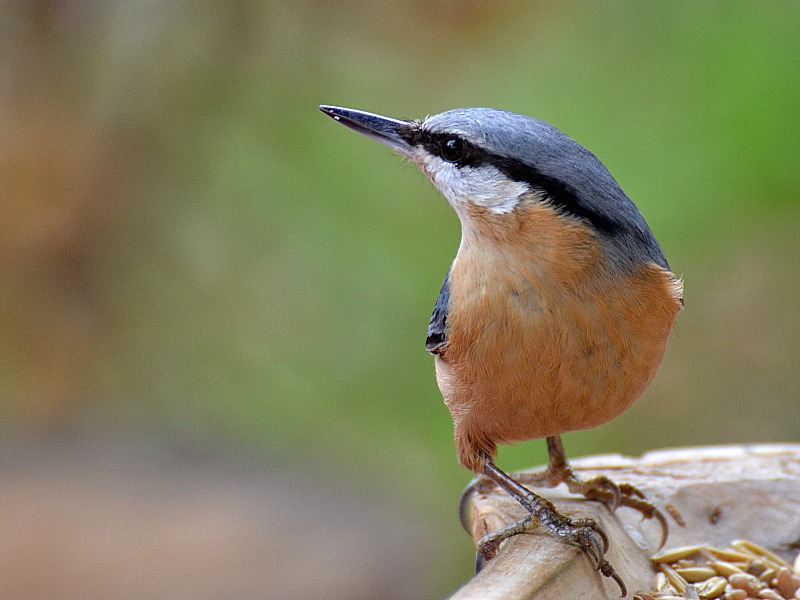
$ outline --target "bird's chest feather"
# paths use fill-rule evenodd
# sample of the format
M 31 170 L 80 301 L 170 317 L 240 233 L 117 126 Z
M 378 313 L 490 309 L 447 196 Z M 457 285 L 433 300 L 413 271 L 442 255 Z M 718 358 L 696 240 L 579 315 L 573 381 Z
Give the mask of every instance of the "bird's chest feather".
M 512 268 L 502 261 L 483 261 L 479 264 L 468 259 L 454 263 L 450 281 L 451 291 L 447 348 L 443 359 L 469 367 L 470 376 L 464 372 L 473 383 L 489 377 L 497 383 L 499 377 L 512 378 L 535 367 L 537 371 L 546 371 L 563 360 L 563 355 L 573 355 L 577 351 L 574 333 L 587 328 L 587 316 L 595 311 L 593 300 L 585 294 L 577 295 L 549 277 L 534 265 L 524 269 Z
M 578 341 L 571 333 L 587 329 L 587 320 L 596 310 L 597 298 L 592 288 L 602 264 L 602 250 L 599 242 L 586 227 L 577 226 L 545 209 L 516 223 L 507 217 L 498 223 L 488 223 L 484 218 L 474 218 L 475 229 L 467 231 L 449 276 L 450 296 L 448 310 L 448 341 L 445 359 L 452 362 L 469 362 L 480 376 L 488 371 L 501 369 L 512 377 L 515 368 L 536 362 L 546 369 L 545 363 L 560 361 L 562 354 L 572 354 Z
M 679 306 L 671 274 L 651 263 L 632 273 L 610 274 L 605 269 L 599 244 L 579 231 L 553 237 L 559 243 L 547 245 L 546 234 L 517 254 L 497 245 L 463 245 L 451 269 L 446 348 L 437 360 L 437 376 L 444 398 L 458 426 L 479 419 L 487 431 L 496 426 L 498 439 L 529 439 L 597 425 L 617 415 L 639 397 L 654 375 L 662 358 L 668 334 Z

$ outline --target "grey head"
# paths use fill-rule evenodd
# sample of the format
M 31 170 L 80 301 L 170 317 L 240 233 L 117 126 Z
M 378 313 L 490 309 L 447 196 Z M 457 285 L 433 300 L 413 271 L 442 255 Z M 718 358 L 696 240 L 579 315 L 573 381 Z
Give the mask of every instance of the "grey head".
M 615 267 L 627 270 L 645 262 L 652 262 L 668 269 L 668 264 L 658 243 L 641 214 L 600 160 L 592 153 L 555 127 L 537 119 L 506 111 L 488 108 L 455 109 L 428 117 L 422 121 L 393 119 L 361 111 L 322 105 L 322 111 L 351 128 L 388 146 L 406 156 L 422 169 L 453 207 L 465 226 L 465 204 L 478 204 L 498 214 L 512 213 L 527 198 L 538 197 L 556 207 L 559 211 L 592 227 L 603 241 L 609 262 Z

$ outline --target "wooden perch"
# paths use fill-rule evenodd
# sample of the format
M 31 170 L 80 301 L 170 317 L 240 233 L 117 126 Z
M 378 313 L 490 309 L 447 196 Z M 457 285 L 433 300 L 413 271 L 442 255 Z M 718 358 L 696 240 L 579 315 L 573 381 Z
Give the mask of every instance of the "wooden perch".
M 665 548 L 700 544 L 724 547 L 736 539 L 748 539 L 784 557 L 794 559 L 800 539 L 800 444 L 704 447 L 655 451 L 637 459 L 614 455 L 597 456 L 571 461 L 577 475 L 587 479 L 603 474 L 618 483 L 631 483 L 645 493 L 648 499 L 668 515 L 671 530 Z M 595 573 L 588 557 L 577 548 L 543 535 L 517 535 L 504 543 L 497 557 L 488 563 L 484 570 L 453 595 L 452 600 L 609 599 L 619 598 L 618 584 Z M 655 571 L 649 559 L 658 549 L 661 533 L 659 524 L 654 520 L 642 521 L 639 513 L 623 507 L 612 514 L 601 505 L 571 496 L 563 486 L 541 492 L 568 516 L 595 518 L 609 535 L 611 546 L 607 558 L 627 584 L 630 598 L 635 592 L 652 590 Z M 474 493 L 471 503 L 472 527 L 475 540 L 524 516 L 523 509 L 505 493 L 495 489 L 486 494 Z M 680 526 L 674 516 L 686 524 Z

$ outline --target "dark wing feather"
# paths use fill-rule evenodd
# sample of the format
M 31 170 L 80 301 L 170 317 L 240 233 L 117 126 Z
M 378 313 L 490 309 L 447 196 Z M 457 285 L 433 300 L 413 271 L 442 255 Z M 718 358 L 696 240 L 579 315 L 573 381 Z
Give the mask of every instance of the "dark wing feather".
M 433 310 L 427 332 L 426 347 L 427 351 L 435 355 L 440 354 L 447 341 L 446 332 L 446 324 L 450 292 L 449 280 L 450 270 L 449 268 Z

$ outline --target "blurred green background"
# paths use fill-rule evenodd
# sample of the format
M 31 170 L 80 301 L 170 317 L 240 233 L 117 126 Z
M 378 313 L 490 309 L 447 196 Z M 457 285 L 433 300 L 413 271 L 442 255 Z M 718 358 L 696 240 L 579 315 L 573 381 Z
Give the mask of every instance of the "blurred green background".
M 421 117 L 455 107 L 492 105 L 549 121 L 598 154 L 639 207 L 686 285 L 686 302 L 659 375 L 641 402 L 613 423 L 565 437 L 568 454 L 638 453 L 665 446 L 800 440 L 798 345 L 800 294 L 800 4 L 796 2 L 421 2 L 206 1 L 77 2 L 39 1 L 0 2 L 0 423 L 7 463 L 24 448 L 91 446 L 101 456 L 109 446 L 173 443 L 254 465 L 275 465 L 303 481 L 294 491 L 325 496 L 327 485 L 336 485 L 340 505 L 350 498 L 401 516 L 412 561 L 383 567 L 390 588 L 355 587 L 343 568 L 341 585 L 356 597 L 442 597 L 471 576 L 472 546 L 456 521 L 456 501 L 469 476 L 456 462 L 449 415 L 441 401 L 424 341 L 429 314 L 461 234 L 454 214 L 421 174 L 385 149 L 336 124 L 316 109 L 323 102 L 403 117 Z M 499 463 L 510 470 L 544 462 L 544 444 L 533 442 L 502 450 Z M 368 534 L 380 552 L 394 543 L 378 526 Z M 322 549 L 335 567 L 339 548 Z M 316 567 L 288 561 L 303 572 Z

